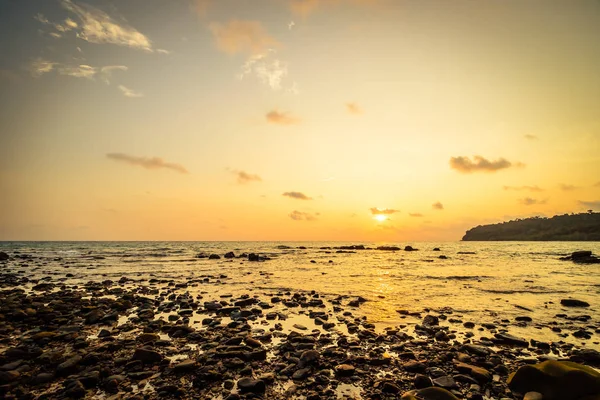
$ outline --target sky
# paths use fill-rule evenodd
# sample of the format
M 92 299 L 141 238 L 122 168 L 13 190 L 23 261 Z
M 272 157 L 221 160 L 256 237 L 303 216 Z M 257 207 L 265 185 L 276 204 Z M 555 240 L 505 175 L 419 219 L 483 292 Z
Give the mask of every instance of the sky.
M 390 242 L 459 240 L 469 227 L 518 218 L 600 210 L 600 0 L 85 0 L 0 0 L 0 240 L 325 240 Z

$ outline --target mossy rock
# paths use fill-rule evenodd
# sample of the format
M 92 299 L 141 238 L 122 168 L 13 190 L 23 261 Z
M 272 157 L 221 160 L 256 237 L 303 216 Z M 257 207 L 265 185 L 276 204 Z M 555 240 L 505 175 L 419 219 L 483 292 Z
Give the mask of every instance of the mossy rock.
M 589 367 L 576 363 L 565 361 L 556 361 L 550 360 L 534 365 L 525 365 L 509 376 L 507 383 L 512 391 L 524 394 L 531 391 L 539 392 L 543 395 L 545 400 L 600 400 L 600 373 Z
M 422 389 L 410 391 L 401 396 L 401 400 L 459 400 L 458 398 L 448 391 L 442 388 L 434 387 L 430 387 Z

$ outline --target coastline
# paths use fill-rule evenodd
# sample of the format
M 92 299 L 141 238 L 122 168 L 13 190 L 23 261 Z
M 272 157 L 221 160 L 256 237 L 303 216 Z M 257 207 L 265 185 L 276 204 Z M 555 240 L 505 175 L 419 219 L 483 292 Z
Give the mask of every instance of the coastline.
M 270 290 L 246 284 L 245 294 L 227 294 L 227 288 L 239 278 L 234 271 L 202 276 L 181 276 L 177 279 L 123 277 L 79 283 L 70 269 L 39 279 L 29 279 L 28 270 L 41 261 L 24 257 L 7 261 L 15 272 L 1 273 L 1 315 L 5 326 L 0 335 L 1 392 L 5 398 L 75 398 L 99 396 L 103 398 L 205 398 L 209 399 L 266 398 L 395 398 L 403 393 L 429 385 L 447 389 L 459 398 L 520 398 L 508 388 L 507 377 L 522 366 L 546 360 L 569 360 L 596 367 L 600 366 L 600 355 L 597 351 L 565 342 L 547 342 L 513 335 L 513 328 L 529 323 L 525 315 L 517 321 L 498 315 L 498 324 L 469 320 L 452 308 L 424 309 L 417 304 L 410 310 L 398 310 L 399 324 L 384 327 L 373 323 L 360 311 L 374 300 L 351 295 L 329 295 L 310 290 Z M 599 332 L 596 320 L 563 315 L 574 330 L 593 335 Z M 267 261 L 251 264 L 259 277 L 269 273 L 262 269 Z

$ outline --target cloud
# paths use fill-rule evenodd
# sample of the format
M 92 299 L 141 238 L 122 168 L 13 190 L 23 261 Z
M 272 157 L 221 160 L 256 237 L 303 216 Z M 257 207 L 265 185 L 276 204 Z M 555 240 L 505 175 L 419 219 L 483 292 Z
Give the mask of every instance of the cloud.
M 68 66 L 60 66 L 57 70 L 59 74 L 79 78 L 94 79 L 94 77 L 98 71 L 98 69 L 94 67 L 87 65 Z
M 504 191 L 505 190 L 522 191 L 541 192 L 545 190 L 537 186 L 530 186 L 524 185 L 526 186 L 503 186 Z
M 372 215 L 389 215 L 400 212 L 399 210 L 391 209 L 381 209 L 374 207 L 372 208 L 370 208 Z
M 443 210 L 444 208 L 443 204 L 440 202 L 436 202 L 432 204 L 432 208 L 438 210 Z
M 201 17 L 205 17 L 209 8 L 212 4 L 214 0 L 192 0 L 190 6 L 193 11 Z
M 451 168 L 463 173 L 482 172 L 495 172 L 502 169 L 510 168 L 513 164 L 509 161 L 503 158 L 500 158 L 494 161 L 491 161 L 481 156 L 475 155 L 471 161 L 468 157 L 458 156 L 460 157 L 451 157 L 449 162 Z M 521 163 L 518 163 L 514 166 L 525 166 Z
M 282 81 L 288 74 L 288 68 L 286 63 L 276 58 L 270 59 L 275 56 L 276 52 L 274 49 L 268 49 L 266 52 L 258 54 L 251 55 L 242 66 L 242 72 L 238 75 L 238 79 L 242 80 L 245 76 L 253 75 L 263 83 L 266 84 L 274 90 L 280 90 L 282 87 Z M 289 90 L 297 92 L 293 85 Z
M 423 214 L 419 213 L 409 213 L 409 216 L 412 217 L 423 217 Z
M 340 5 L 338 4 L 347 5 L 372 5 L 376 4 L 381 0 L 290 0 L 290 8 L 293 13 L 298 16 L 302 17 L 306 17 L 313 13 L 323 6 Z
M 529 134 L 525 134 L 524 137 L 529 140 L 536 140 L 539 138 L 535 135 Z
M 119 65 L 116 65 L 112 66 L 106 66 L 101 68 L 100 71 L 100 76 L 102 80 L 103 81 L 107 84 L 111 83 L 110 82 L 110 78 L 112 77 L 112 73 L 116 71 L 127 71 L 128 67 L 127 66 Z
M 299 123 L 299 119 L 298 119 L 286 113 L 281 112 L 274 110 L 266 114 L 267 122 L 275 124 L 284 125 L 291 125 Z
M 302 212 L 295 210 L 288 215 L 291 219 L 298 221 L 313 221 L 317 220 L 316 216 L 312 214 L 306 212 Z
M 579 204 L 586 207 L 590 209 L 596 210 L 600 210 L 600 200 L 596 201 L 579 201 Z
M 158 157 L 139 157 L 125 154 L 121 153 L 106 153 L 107 158 L 115 161 L 122 162 L 132 165 L 140 166 L 147 169 L 159 169 L 163 168 L 172 170 L 181 173 L 186 174 L 189 172 L 181 165 L 176 163 L 172 163 L 166 162 L 162 159 Z
M 43 75 L 52 71 L 59 64 L 57 63 L 48 61 L 41 58 L 39 58 L 33 61 L 32 61 L 28 69 L 29 69 L 30 73 L 35 77 L 39 77 Z
M 251 182 L 261 182 L 262 178 L 256 174 L 251 174 L 244 171 L 236 170 L 230 170 L 230 172 L 236 175 L 238 184 L 245 184 Z
M 300 192 L 296 192 L 292 191 L 293 192 L 286 192 L 282 194 L 284 196 L 296 199 L 303 200 L 312 200 L 312 198 Z
M 70 18 L 65 19 L 63 23 L 56 23 L 50 22 L 43 14 L 39 13 L 34 16 L 34 19 L 43 24 L 51 26 L 58 32 L 49 32 L 50 35 L 56 38 L 60 38 L 64 35 L 61 35 L 74 29 L 78 28 L 78 24 Z
M 349 113 L 356 115 L 361 114 L 362 114 L 362 109 L 355 103 L 346 103 L 346 107 Z
M 562 183 L 560 185 L 559 183 L 559 188 L 564 191 L 572 191 L 578 189 L 578 187 L 570 184 L 566 184 Z
M 120 91 L 124 94 L 124 96 L 131 98 L 136 98 L 143 97 L 143 94 L 139 92 L 137 92 L 122 85 L 119 85 L 118 87 Z
M 540 200 L 528 197 L 520 199 L 519 198 L 519 203 L 526 206 L 542 204 L 546 204 L 547 200 Z
M 153 52 L 152 44 L 149 38 L 124 22 L 117 22 L 106 13 L 92 6 L 82 3 L 77 4 L 70 0 L 61 0 L 62 7 L 75 15 L 79 22 L 68 19 L 59 28 L 57 24 L 53 24 L 58 31 L 65 32 L 72 29 L 76 31 L 77 37 L 88 42 L 98 44 L 111 44 L 129 47 L 142 50 L 149 52 Z
M 270 48 L 279 46 L 278 42 L 270 36 L 259 21 L 243 20 L 232 19 L 226 24 L 222 24 L 214 22 L 208 26 L 215 39 L 216 43 L 218 49 L 228 54 L 234 55 L 240 53 L 244 53 L 254 55 L 264 54 Z

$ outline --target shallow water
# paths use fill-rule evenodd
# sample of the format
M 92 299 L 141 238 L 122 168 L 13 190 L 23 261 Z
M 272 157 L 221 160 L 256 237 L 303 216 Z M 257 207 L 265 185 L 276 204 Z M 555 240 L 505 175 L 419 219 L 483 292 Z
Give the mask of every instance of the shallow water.
M 173 279 L 179 282 L 209 276 L 227 275 L 223 285 L 209 288 L 212 294 L 227 293 L 237 295 L 252 291 L 311 290 L 330 295 L 361 296 L 369 300 L 360 307 L 360 312 L 380 327 L 406 322 L 396 310 L 421 311 L 425 308 L 438 309 L 448 306 L 465 321 L 493 322 L 525 315 L 532 317 L 533 323 L 510 330 L 514 334 L 550 341 L 565 340 L 598 349 L 598 334 L 587 340 L 559 337 L 548 328 L 536 324 L 559 320 L 568 329 L 568 323 L 556 318 L 555 314 L 590 315 L 596 327 L 600 316 L 600 265 L 579 265 L 557 259 L 576 250 L 590 250 L 600 255 L 600 242 L 453 242 L 435 243 L 353 243 L 331 242 L 2 242 L 0 249 L 12 255 L 15 251 L 43 258 L 43 265 L 25 260 L 10 263 L 8 268 L 13 271 L 24 270 L 30 278 L 71 274 L 70 283 L 119 279 L 123 276 L 134 279 Z M 238 258 L 214 260 L 194 258 L 199 253 L 224 255 L 228 250 L 237 254 L 254 252 L 271 257 L 269 261 L 257 263 Z M 373 248 L 382 245 L 411 246 L 420 251 L 398 251 L 358 250 L 352 253 L 337 253 L 333 247 L 360 244 Z M 572 297 L 592 304 L 589 308 L 578 309 L 561 307 L 560 300 Z M 186 288 L 191 292 L 204 290 L 201 284 L 198 288 Z M 449 259 L 438 259 L 443 254 Z M 476 254 L 458 254 L 469 251 Z M 438 246 L 442 251 L 433 251 Z

